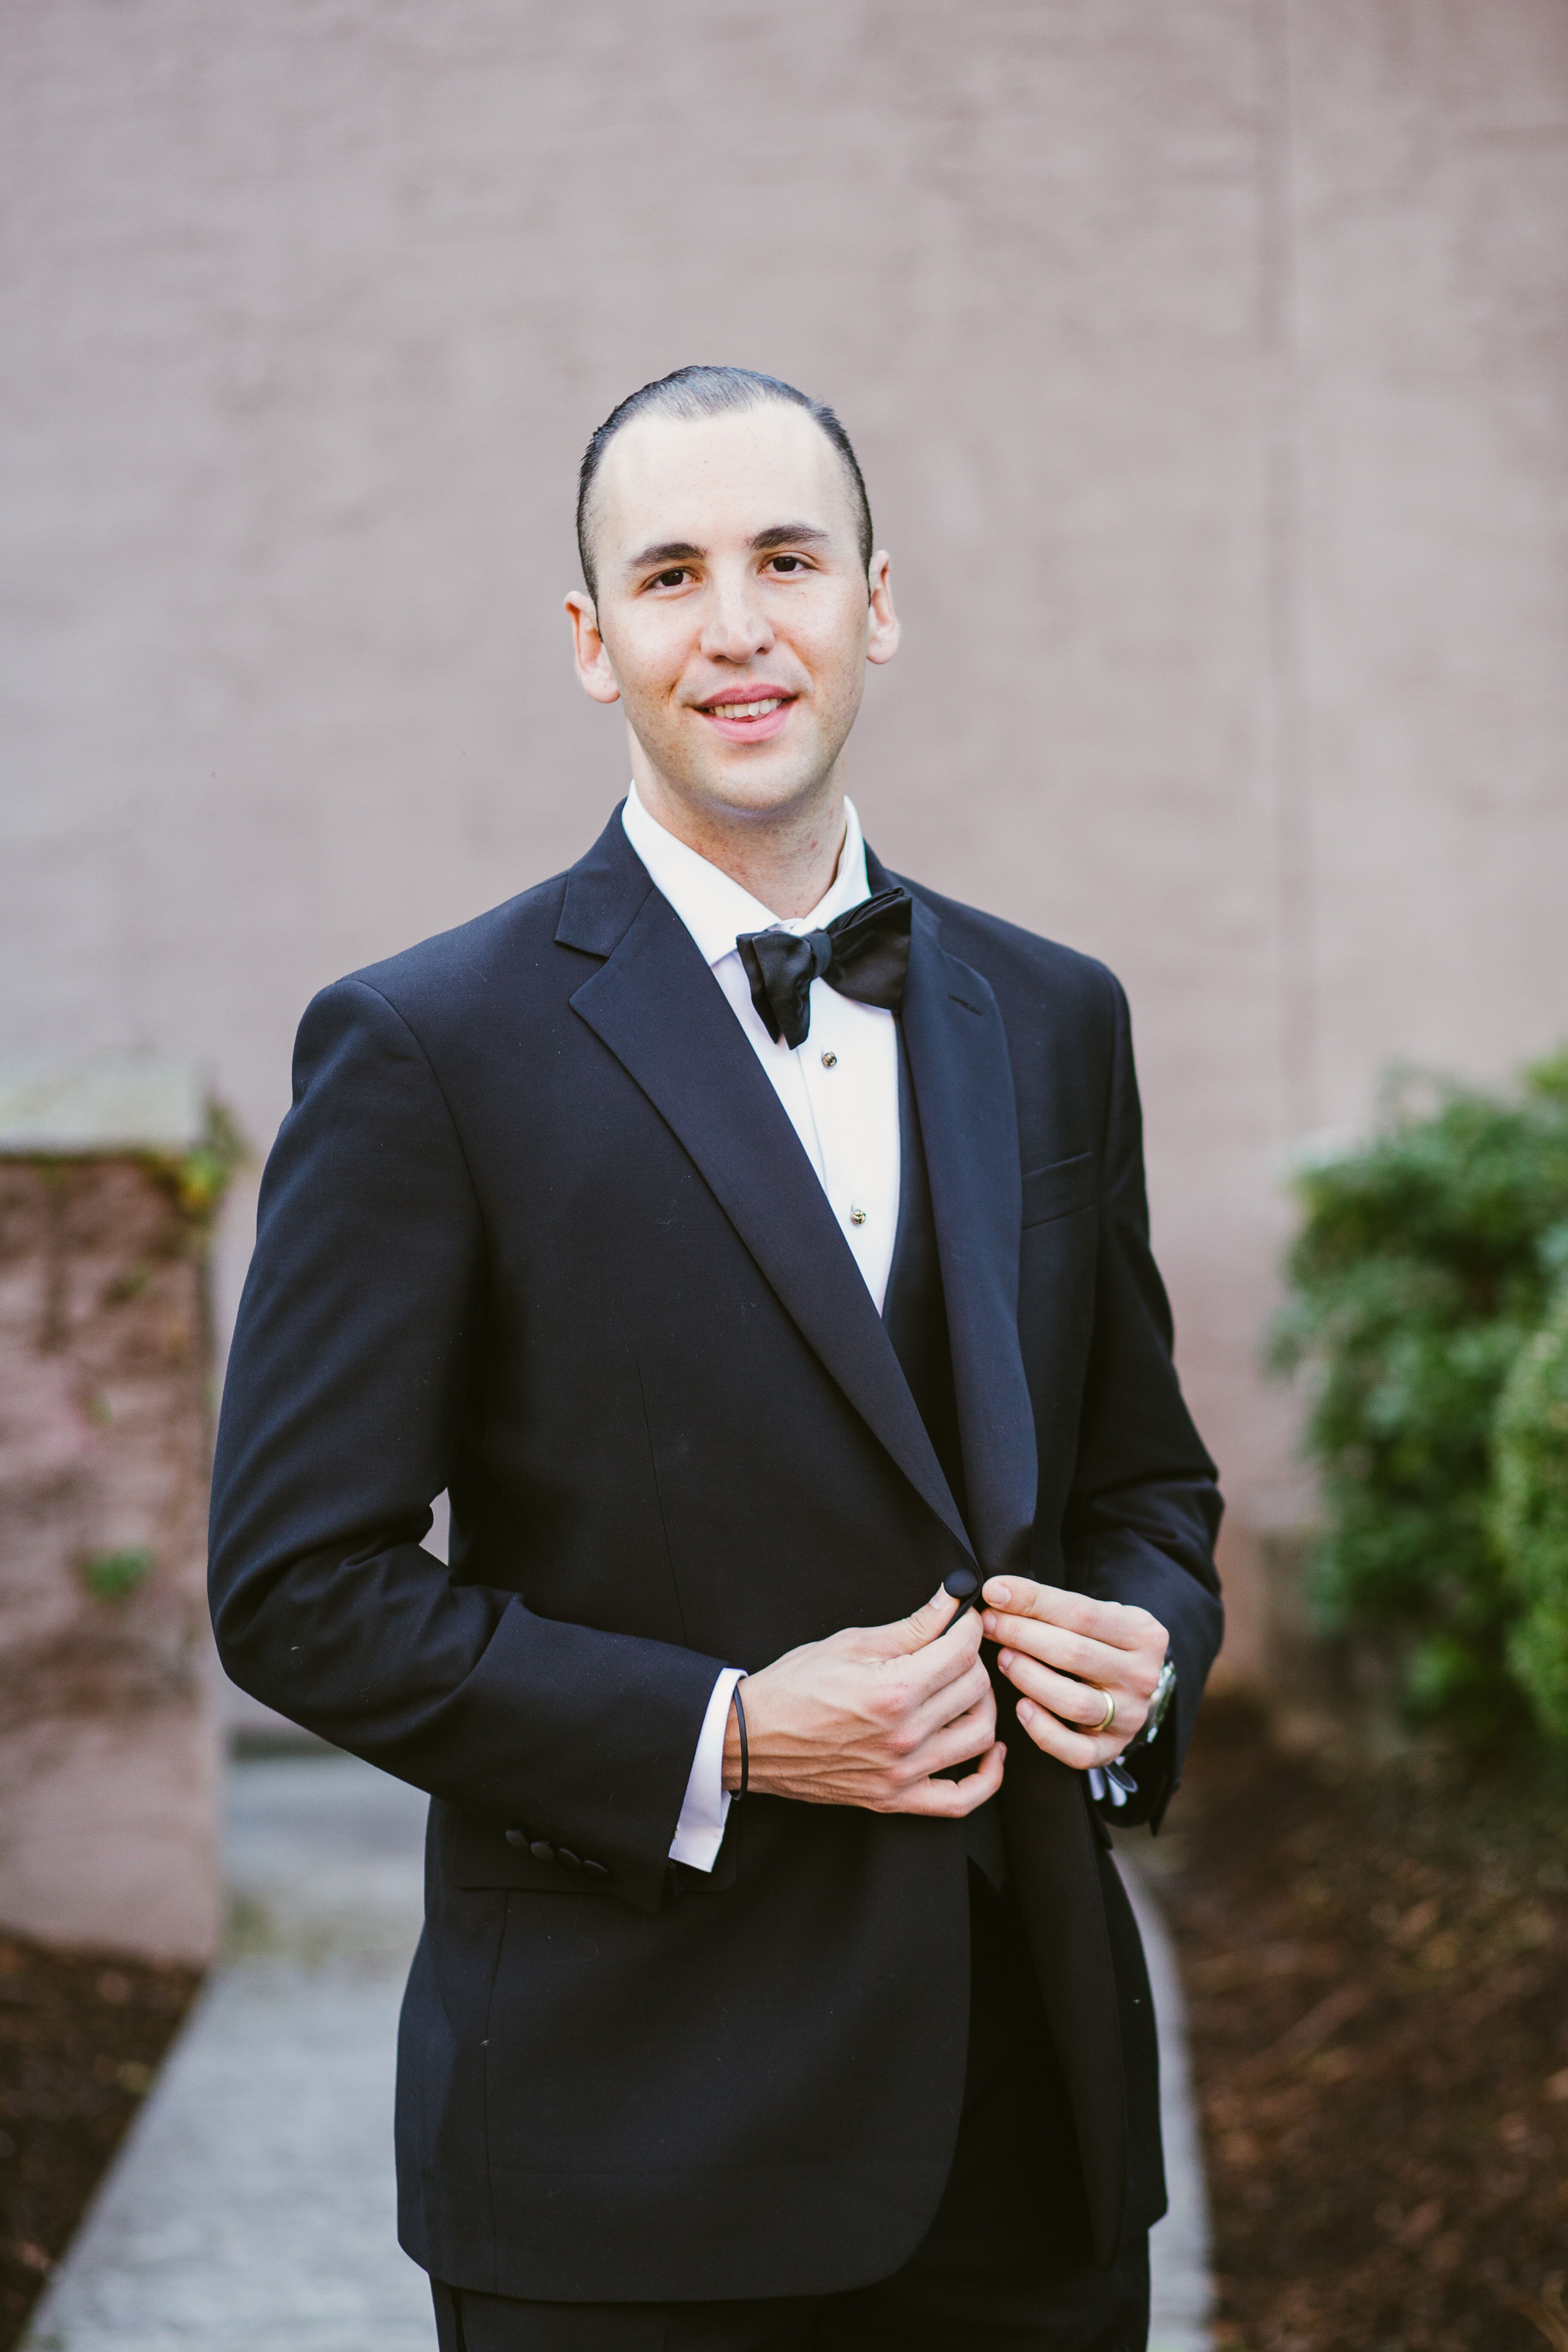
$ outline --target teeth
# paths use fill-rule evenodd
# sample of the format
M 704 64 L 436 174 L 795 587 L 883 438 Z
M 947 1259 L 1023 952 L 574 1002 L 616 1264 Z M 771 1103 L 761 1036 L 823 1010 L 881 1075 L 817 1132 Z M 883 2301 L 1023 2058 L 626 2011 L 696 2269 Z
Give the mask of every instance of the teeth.
M 755 718 L 767 715 L 778 708 L 783 700 L 783 697 L 748 703 L 732 703 L 711 707 L 712 715 L 729 719 Z

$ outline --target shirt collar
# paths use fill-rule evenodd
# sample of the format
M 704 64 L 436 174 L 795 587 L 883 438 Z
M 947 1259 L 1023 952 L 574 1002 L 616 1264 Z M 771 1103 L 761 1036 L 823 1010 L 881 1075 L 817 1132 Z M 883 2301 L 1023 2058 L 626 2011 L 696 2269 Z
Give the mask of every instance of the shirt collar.
M 675 837 L 645 809 L 633 782 L 629 788 L 621 820 L 629 843 L 655 885 L 687 928 L 710 968 L 733 951 L 739 934 L 781 928 L 797 936 L 825 925 L 869 896 L 863 836 L 854 803 L 845 799 L 846 835 L 834 879 L 817 905 L 803 918 L 780 919 L 724 872 Z

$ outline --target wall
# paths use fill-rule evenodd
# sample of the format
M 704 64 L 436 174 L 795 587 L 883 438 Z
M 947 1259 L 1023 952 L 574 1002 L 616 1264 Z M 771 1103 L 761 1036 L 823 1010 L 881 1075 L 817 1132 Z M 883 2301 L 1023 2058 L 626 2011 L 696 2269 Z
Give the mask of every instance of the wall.
M 570 860 L 604 820 L 626 773 L 618 722 L 577 694 L 558 602 L 572 582 L 570 480 L 586 431 L 633 384 L 690 358 L 737 358 L 832 397 L 858 442 L 908 625 L 900 660 L 870 684 L 854 783 L 876 845 L 893 864 L 1106 957 L 1131 991 L 1145 1086 L 1157 1243 L 1176 1299 L 1184 1378 L 1233 1495 L 1234 1669 L 1258 1670 L 1251 1557 L 1258 1531 L 1301 1511 L 1288 1405 L 1256 1370 L 1282 1233 L 1279 1156 L 1306 1132 L 1360 1121 L 1393 1055 L 1494 1075 L 1568 1027 L 1564 364 L 1568 358 L 1568 15 L 1552 0 L 1195 0 L 1162 11 L 1128 0 L 801 0 L 786 13 L 695 0 L 563 12 L 523 0 L 308 0 L 217 14 L 195 0 L 62 0 L 7 15 L 0 96 L 8 333 L 0 375 L 6 782 L 0 822 L 0 996 L 20 1043 L 58 1048 L 143 1042 L 202 1057 L 262 1143 L 283 1110 L 293 1022 L 323 980 L 507 895 Z
M 54 1943 L 201 1965 L 213 1955 L 218 1925 L 216 1844 L 217 1744 L 204 1587 L 211 1354 L 203 1234 L 139 1154 L 13 1160 L 0 1138 L 0 1927 Z

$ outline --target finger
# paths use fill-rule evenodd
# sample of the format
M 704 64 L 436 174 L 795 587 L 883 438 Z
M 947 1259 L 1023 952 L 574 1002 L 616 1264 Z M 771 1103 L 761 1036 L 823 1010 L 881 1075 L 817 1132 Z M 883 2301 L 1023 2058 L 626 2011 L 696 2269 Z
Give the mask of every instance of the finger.
M 985 1752 L 995 1738 L 996 1717 L 994 1696 L 987 1680 L 984 1692 L 963 1713 L 934 1730 L 910 1751 L 905 1770 L 908 1780 L 924 1779 L 970 1761 Z
M 1110 1762 L 1121 1752 L 1126 1736 L 1119 1726 L 1104 1736 L 1091 1737 L 1063 1723 L 1052 1711 L 1026 1699 L 1020 1699 L 1016 1712 L 1018 1723 L 1037 1748 L 1073 1769 L 1080 1770 Z
M 938 1636 L 900 1667 L 913 1696 L 917 1701 L 942 1689 L 971 1671 L 978 1660 L 984 1633 L 978 1616 L 972 1611 L 964 1611 Z
M 1147 1712 L 1146 1701 L 1131 1691 L 1113 1685 L 1092 1684 L 1060 1675 L 1015 1652 L 1003 1652 L 998 1658 L 999 1668 L 1020 1695 L 1046 1707 L 1068 1724 L 1092 1735 L 1116 1738 L 1117 1749 L 1138 1731 Z M 1109 1726 L 1104 1723 L 1107 1697 L 1114 1699 L 1116 1709 Z
M 1032 1657 L 1061 1673 L 1104 1686 L 1152 1694 L 1163 1654 L 1157 1659 L 1152 1650 L 1135 1652 L 1115 1647 L 1044 1622 L 1012 1614 L 987 1613 L 984 1621 L 986 1636 L 1002 1647 Z
M 925 1649 L 950 1628 L 961 1604 L 941 1586 L 933 1596 L 908 1617 L 879 1628 L 870 1629 L 869 1639 L 879 1654 L 890 1655 L 909 1654 Z
M 986 1752 L 973 1772 L 958 1780 L 928 1779 L 913 1784 L 889 1810 L 937 1818 L 963 1819 L 1000 1790 L 1007 1755 L 1003 1742 L 995 1741 Z
M 885 1680 L 883 1699 L 893 1714 L 903 1719 L 969 1673 L 978 1658 L 982 1634 L 979 1620 L 973 1612 L 964 1612 L 947 1630 L 913 1654 L 900 1652 L 881 1659 L 881 1671 Z
M 992 1695 L 991 1678 L 976 1655 L 963 1672 L 926 1696 L 912 1710 L 904 1727 L 914 1745 L 919 1744 Z
M 1137 1653 L 1159 1643 L 1163 1654 L 1164 1631 L 1146 1610 L 1130 1604 L 1102 1601 L 1079 1592 L 1012 1577 L 987 1580 L 983 1595 L 986 1614 L 1010 1612 L 1123 1651 Z

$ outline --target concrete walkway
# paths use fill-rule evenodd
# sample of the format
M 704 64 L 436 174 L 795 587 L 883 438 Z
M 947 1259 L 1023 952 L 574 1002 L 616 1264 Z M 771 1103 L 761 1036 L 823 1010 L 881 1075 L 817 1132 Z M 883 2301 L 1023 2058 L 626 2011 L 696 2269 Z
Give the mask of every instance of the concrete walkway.
M 1209 2262 L 1209 2220 L 1197 2116 L 1189 2069 L 1182 1992 L 1173 1950 L 1148 1878 L 1132 1859 L 1144 1842 L 1138 1838 L 1120 1843 L 1118 1858 L 1138 1922 L 1148 1963 L 1161 2044 L 1162 2124 L 1170 2205 L 1166 2216 L 1152 2233 L 1152 2307 L 1149 2352 L 1209 2352 L 1213 2295 Z
M 20 2352 L 434 2352 L 426 2281 L 395 2246 L 391 2155 L 392 2079 L 395 2022 L 404 1974 L 419 1928 L 423 1798 L 348 1758 L 288 1755 L 239 1762 L 230 1771 L 227 1856 L 232 1907 L 229 1953 L 186 2028 L 28 2333 Z M 1156 2232 L 1156 2314 L 1151 2352 L 1201 2352 L 1209 2341 L 1204 2206 L 1168 1944 L 1145 1892 L 1135 1887 L 1165 2043 L 1165 2114 L 1173 2210 Z

